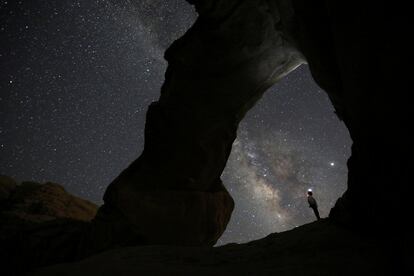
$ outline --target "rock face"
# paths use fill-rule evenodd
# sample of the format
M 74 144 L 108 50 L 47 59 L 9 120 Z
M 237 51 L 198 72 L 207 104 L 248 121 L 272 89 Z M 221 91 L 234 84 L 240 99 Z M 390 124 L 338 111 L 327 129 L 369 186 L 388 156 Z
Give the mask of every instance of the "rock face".
M 12 178 L 0 175 L 0 257 L 4 275 L 17 275 L 32 267 L 76 259 L 81 255 L 78 248 L 85 244 L 81 239 L 89 232 L 91 221 L 96 215 L 98 206 L 90 202 L 67 193 L 61 185 L 49 182 L 44 184 L 29 182 L 16 183 Z
M 233 202 L 228 193 L 224 190 L 213 192 L 187 191 L 168 190 L 150 191 L 141 190 L 138 194 L 121 194 L 123 199 L 118 206 L 128 210 L 128 217 L 140 239 L 140 244 L 167 244 L 198 245 L 205 244 L 210 245 L 214 245 L 216 241 L 224 231 L 233 208 Z
M 403 5 L 389 6 L 386 1 L 376 1 L 374 6 L 366 2 L 351 6 L 348 1 L 315 1 L 293 0 L 296 17 L 296 27 L 295 38 L 301 51 L 306 57 L 315 80 L 329 95 L 338 115 L 345 123 L 353 140 L 352 155 L 348 162 L 348 190 L 331 212 L 330 217 L 338 222 L 376 233 L 383 237 L 400 236 L 405 235 L 405 240 L 409 240 L 407 228 L 403 225 L 413 208 L 408 205 L 412 180 L 411 173 L 414 168 L 412 160 L 414 153 L 412 142 L 414 137 L 413 110 L 410 106 L 408 87 L 408 71 L 404 66 L 405 61 L 404 52 L 409 51 L 405 39 L 408 25 L 403 22 L 408 22 L 407 8 Z M 384 42 L 384 33 L 393 33 L 394 38 Z M 390 217 L 394 223 L 390 226 L 389 221 Z
M 95 217 L 98 207 L 94 204 L 86 200 L 74 196 L 66 192 L 61 185 L 50 182 L 43 184 L 32 182 L 23 182 L 19 185 L 11 178 L 4 176 L 0 176 L 0 217 L 3 222 L 11 220 L 19 220 L 31 223 L 38 223 L 60 218 L 66 218 L 83 221 L 90 221 Z M 1 224 L 6 225 L 7 223 Z

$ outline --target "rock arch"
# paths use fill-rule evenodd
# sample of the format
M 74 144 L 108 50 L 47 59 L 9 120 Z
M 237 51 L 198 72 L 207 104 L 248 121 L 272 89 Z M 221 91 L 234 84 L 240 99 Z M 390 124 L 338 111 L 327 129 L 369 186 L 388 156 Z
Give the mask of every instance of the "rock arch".
M 381 28 L 390 29 L 393 23 L 387 26 L 381 19 L 386 10 L 383 2 L 374 7 L 362 4 L 356 8 L 342 1 L 268 0 L 191 0 L 199 14 L 199 18 L 191 29 L 168 49 L 165 55 L 169 65 L 159 101 L 152 104 L 148 109 L 145 136 L 145 148 L 141 156 L 111 183 L 105 194 L 105 203 L 94 222 L 107 221 L 108 217 L 128 226 L 132 233 L 142 243 L 151 243 L 198 245 L 213 245 L 222 234 L 230 218 L 234 203 L 220 179 L 235 138 L 238 124 L 245 114 L 272 84 L 306 60 L 317 83 L 329 94 L 338 115 L 346 124 L 354 142 L 349 167 L 349 189 L 331 212 L 331 218 L 346 224 L 386 226 L 382 215 L 402 214 L 395 207 L 384 208 L 375 203 L 379 197 L 391 198 L 393 206 L 406 190 L 408 167 L 397 163 L 383 161 L 390 158 L 403 160 L 409 143 L 408 110 L 404 108 L 408 96 L 400 89 L 395 97 L 388 96 L 398 76 L 387 68 L 395 67 L 398 54 L 396 45 L 381 42 Z M 392 183 L 396 190 L 384 192 L 388 183 Z M 389 133 L 384 133 L 384 123 L 388 128 Z
M 194 26 L 166 52 L 169 65 L 159 101 L 149 107 L 145 132 L 145 147 L 141 156 L 116 178 L 106 191 L 103 205 L 91 223 L 67 219 L 57 220 L 27 228 L 23 227 L 9 238 L 2 236 L 1 257 L 10 268 L 24 270 L 38 266 L 79 259 L 116 246 L 151 244 L 213 245 L 223 232 L 231 215 L 234 203 L 221 181 L 220 176 L 229 155 L 239 122 L 270 85 L 306 60 L 316 81 L 329 95 L 338 115 L 346 124 L 353 140 L 352 155 L 349 161 L 348 190 L 331 211 L 330 220 L 381 237 L 381 245 L 394 268 L 402 270 L 401 265 L 407 258 L 412 235 L 404 224 L 412 216 L 410 203 L 414 149 L 412 145 L 414 128 L 412 108 L 410 104 L 407 71 L 403 70 L 409 52 L 405 38 L 408 33 L 408 8 L 376 0 L 375 5 L 359 1 L 357 6 L 347 1 L 265 0 L 187 0 L 195 6 L 200 15 Z
M 159 101 L 150 106 L 147 114 L 145 136 L 145 147 L 141 157 L 122 173 L 109 187 L 105 195 L 105 206 L 120 211 L 144 243 L 163 243 L 201 245 L 213 245 L 224 231 L 232 212 L 234 203 L 220 180 L 220 176 L 227 162 L 239 123 L 246 113 L 269 87 L 286 74 L 301 64 L 304 60 L 285 30 L 289 27 L 289 20 L 280 18 L 280 8 L 272 1 L 217 1 L 217 6 L 213 7 L 197 2 L 196 7 L 201 15 L 192 28 L 169 48 L 165 55 L 169 65 Z

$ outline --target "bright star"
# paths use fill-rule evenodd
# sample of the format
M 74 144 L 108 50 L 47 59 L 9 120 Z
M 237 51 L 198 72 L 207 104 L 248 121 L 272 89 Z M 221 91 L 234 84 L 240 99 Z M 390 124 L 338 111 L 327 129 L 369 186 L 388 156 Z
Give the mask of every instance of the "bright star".
M 334 162 L 331 162 L 330 165 L 331 166 L 333 167 L 335 164 Z

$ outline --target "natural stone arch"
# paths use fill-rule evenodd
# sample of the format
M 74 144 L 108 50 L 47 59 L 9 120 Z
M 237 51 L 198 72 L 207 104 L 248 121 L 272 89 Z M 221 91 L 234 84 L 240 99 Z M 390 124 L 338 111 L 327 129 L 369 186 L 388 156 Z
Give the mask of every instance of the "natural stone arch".
M 210 7 L 201 1 L 195 4 L 200 15 L 192 28 L 169 48 L 165 55 L 169 65 L 159 101 L 150 106 L 147 114 L 144 151 L 141 156 L 110 185 L 104 197 L 105 205 L 101 210 L 103 217 L 107 209 L 119 211 L 143 243 L 158 243 L 204 245 L 213 245 L 224 231 L 232 212 L 234 203 L 219 178 L 227 162 L 239 123 L 246 113 L 269 87 L 304 61 L 289 35 L 290 21 L 288 7 L 283 7 L 272 1 L 216 1 L 216 6 Z
M 303 61 L 300 52 L 305 56 L 316 82 L 328 93 L 339 116 L 345 123 L 354 142 L 349 163 L 348 190 L 331 211 L 330 219 L 380 237 L 381 245 L 390 260 L 392 271 L 403 270 L 401 265 L 408 260 L 408 246 L 413 239 L 404 223 L 412 215 L 410 203 L 414 151 L 412 146 L 414 127 L 407 72 L 403 70 L 407 52 L 405 37 L 408 32 L 408 7 L 377 0 L 375 4 L 359 2 L 357 7 L 347 1 L 267 0 L 191 0 L 201 16 L 183 38 L 174 43 L 166 54 L 169 65 L 160 100 L 148 109 L 145 148 L 141 156 L 109 186 L 104 198 L 105 202 L 92 223 L 69 220 L 57 220 L 34 227 L 24 228 L 1 246 L 6 265 L 20 269 L 79 259 L 116 246 L 146 244 L 212 245 L 224 230 L 233 209 L 233 202 L 219 178 L 227 160 L 239 121 L 265 90 L 281 77 Z M 391 33 L 396 39 L 383 39 Z
M 404 29 L 406 17 L 401 13 L 398 19 L 386 21 L 388 7 L 383 0 L 374 5 L 360 4 L 357 8 L 345 1 L 265 0 L 191 0 L 200 16 L 194 26 L 166 52 L 169 65 L 160 99 L 148 109 L 145 148 L 143 154 L 110 185 L 104 197 L 105 203 L 98 214 L 94 228 L 112 232 L 121 229 L 131 229 L 131 238 L 143 243 L 168 243 L 197 245 L 214 244 L 225 228 L 233 208 L 233 202 L 219 178 L 229 155 L 238 124 L 244 115 L 268 87 L 303 61 L 300 51 L 305 56 L 316 82 L 328 93 L 338 115 L 345 123 L 353 140 L 352 155 L 348 163 L 349 171 L 348 190 L 331 211 L 330 218 L 348 225 L 366 229 L 390 229 L 384 217 L 405 218 L 409 209 L 406 205 L 413 152 L 410 143 L 413 131 L 408 96 L 405 89 L 408 77 L 403 80 L 393 68 L 402 68 L 401 43 L 384 42 L 384 33 Z M 387 198 L 387 208 L 378 204 L 378 198 Z M 115 239 L 106 244 L 118 244 L 119 240 Z M 395 228 L 403 231 L 402 227 L 399 223 Z M 394 186 L 392 190 L 387 189 L 390 183 Z

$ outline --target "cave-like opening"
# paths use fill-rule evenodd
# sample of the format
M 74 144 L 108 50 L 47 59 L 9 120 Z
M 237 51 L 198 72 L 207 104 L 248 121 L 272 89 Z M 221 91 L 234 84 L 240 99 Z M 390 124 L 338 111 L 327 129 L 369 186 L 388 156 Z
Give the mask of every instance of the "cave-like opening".
M 314 190 L 322 217 L 327 217 L 331 208 L 346 189 L 347 177 L 347 170 L 346 162 L 350 155 L 351 140 L 345 125 L 339 120 L 327 95 L 314 81 L 307 65 L 302 65 L 268 90 L 257 104 L 248 113 L 239 126 L 238 137 L 233 145 L 232 153 L 222 176 L 224 182 L 235 201 L 235 208 L 231 220 L 218 244 L 233 242 L 245 242 L 260 238 L 270 233 L 285 231 L 314 220 L 314 216 L 306 201 L 306 191 L 309 187 Z

